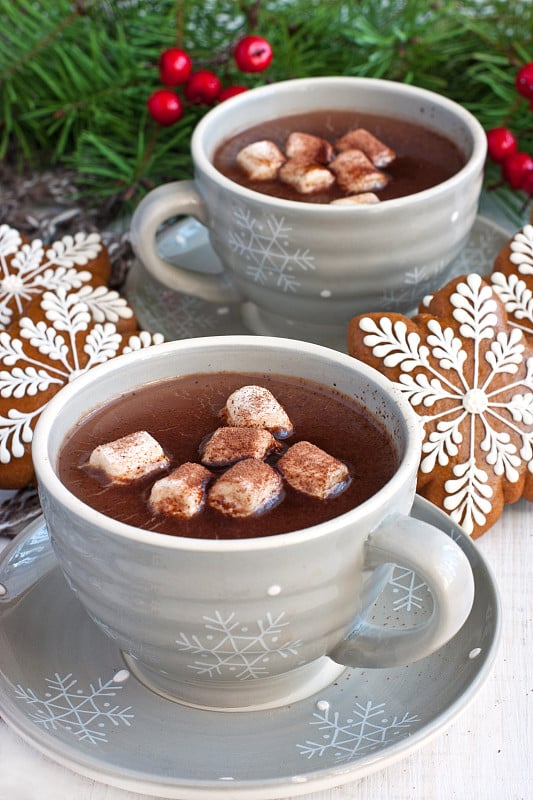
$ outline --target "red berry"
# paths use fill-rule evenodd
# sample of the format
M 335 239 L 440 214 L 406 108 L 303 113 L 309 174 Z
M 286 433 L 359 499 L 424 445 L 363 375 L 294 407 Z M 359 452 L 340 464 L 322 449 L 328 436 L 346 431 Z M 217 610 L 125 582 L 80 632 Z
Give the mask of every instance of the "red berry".
M 510 155 L 502 164 L 502 174 L 504 178 L 514 190 L 521 189 L 529 173 L 533 172 L 533 158 L 527 154 L 522 152 L 517 152 Z
M 189 77 L 191 72 L 192 64 L 190 56 L 183 50 L 176 48 L 170 48 L 162 52 L 158 62 L 160 79 L 163 84 L 170 87 L 184 83 Z
M 222 89 L 221 81 L 215 73 L 205 70 L 199 70 L 191 75 L 185 86 L 185 95 L 188 100 L 195 104 L 209 104 L 214 102 L 219 96 Z
M 241 71 L 251 73 L 264 71 L 271 63 L 273 56 L 273 52 L 270 43 L 264 38 L 257 36 L 249 35 L 241 39 L 236 46 L 234 52 L 234 56 L 237 66 Z
M 533 171 L 526 172 L 526 174 L 522 184 L 521 188 L 529 197 L 533 197 Z
M 248 90 L 247 87 L 238 85 L 233 85 L 225 88 L 221 91 L 218 100 L 222 102 Z
M 172 125 L 180 119 L 183 113 L 183 107 L 181 99 L 173 92 L 168 89 L 160 89 L 153 92 L 147 100 L 147 104 L 148 110 L 153 119 L 161 125 L 166 126 Z
M 528 99 L 533 99 L 533 62 L 530 62 L 523 66 L 518 72 L 515 79 L 515 86 L 520 94 Z
M 488 153 L 491 159 L 497 163 L 503 162 L 507 157 L 517 151 L 517 143 L 516 139 L 512 133 L 508 128 L 498 127 L 487 131 L 487 137 Z

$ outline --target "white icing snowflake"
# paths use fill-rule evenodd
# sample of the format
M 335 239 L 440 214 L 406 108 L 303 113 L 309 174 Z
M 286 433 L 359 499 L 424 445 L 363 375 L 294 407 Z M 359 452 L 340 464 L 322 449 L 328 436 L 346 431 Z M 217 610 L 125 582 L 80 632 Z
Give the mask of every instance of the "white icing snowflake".
M 224 616 L 216 610 L 214 617 L 204 617 L 206 634 L 201 638 L 195 635 L 189 638 L 182 632 L 176 643 L 181 651 L 187 651 L 199 657 L 189 667 L 203 676 L 227 675 L 237 680 L 246 680 L 267 676 L 271 673 L 270 664 L 274 661 L 297 655 L 300 645 L 299 641 L 279 643 L 279 639 L 281 631 L 289 624 L 284 618 L 284 612 L 274 619 L 269 613 L 265 619 L 257 620 L 253 630 L 239 622 L 233 612 Z
M 291 228 L 286 225 L 283 217 L 279 218 L 270 214 L 263 223 L 253 217 L 247 209 L 236 207 L 233 213 L 238 230 L 228 232 L 228 241 L 232 251 L 242 255 L 247 261 L 246 272 L 255 282 L 264 285 L 276 286 L 286 292 L 297 292 L 300 283 L 294 273 L 295 270 L 314 270 L 314 259 L 309 250 L 291 249 L 289 232 Z
M 364 704 L 357 703 L 353 709 L 353 716 L 342 720 L 338 711 L 332 711 L 328 703 L 324 703 L 326 709 L 313 713 L 314 718 L 310 723 L 323 732 L 320 740 L 306 740 L 305 744 L 297 744 L 301 754 L 309 759 L 326 755 L 332 756 L 336 764 L 353 760 L 356 755 L 362 752 L 370 752 L 380 749 L 394 738 L 402 738 L 408 735 L 413 724 L 420 721 L 418 716 L 405 713 L 401 716 L 387 714 L 385 703 L 374 704 L 371 700 Z
M 493 289 L 503 302 L 510 317 L 509 324 L 523 330 L 528 336 L 533 336 L 533 225 L 526 225 L 522 230 L 515 234 L 510 244 L 510 254 L 509 261 L 512 266 L 510 271 L 494 271 L 490 277 Z
M 18 322 L 19 338 L 5 331 L 0 332 L 0 363 L 9 369 L 0 370 L 0 464 L 8 464 L 14 459 L 25 457 L 26 446 L 32 441 L 34 424 L 52 393 L 96 365 L 104 362 L 120 353 L 143 348 L 163 340 L 161 336 L 137 331 L 126 334 L 119 333 L 115 323 L 122 318 L 131 316 L 131 309 L 117 293 L 104 287 L 85 286 L 78 292 L 70 293 L 60 288 L 55 292 L 45 292 L 39 303 L 45 319 L 36 321 L 30 317 L 24 317 Z
M 19 232 L 3 223 L 0 227 L 0 328 L 7 328 L 15 315 L 20 316 L 28 302 L 45 291 L 55 291 L 62 289 L 69 291 L 80 288 L 92 278 L 91 272 L 78 269 L 96 258 L 102 249 L 100 236 L 95 233 L 78 233 L 73 236 L 69 235 L 53 243 L 47 249 L 39 239 L 23 244 Z
M 66 675 L 56 673 L 53 678 L 47 678 L 48 691 L 40 698 L 32 688 L 23 688 L 20 684 L 16 689 L 16 698 L 32 705 L 35 710 L 30 716 L 34 723 L 49 731 L 61 729 L 69 732 L 80 740 L 94 744 L 108 741 L 106 727 L 117 727 L 121 724 L 129 727 L 134 716 L 130 706 L 121 708 L 118 704 L 112 705 L 108 699 L 116 696 L 124 688 L 112 679 L 105 682 L 99 677 L 96 684 L 89 684 L 88 690 L 77 688 L 78 682 L 71 673 Z
M 419 419 L 425 435 L 419 475 L 430 475 L 438 467 L 451 467 L 451 476 L 444 481 L 443 507 L 469 535 L 484 526 L 493 509 L 495 486 L 504 480 L 509 484 L 519 484 L 525 472 L 533 473 L 533 362 L 519 329 L 500 325 L 501 307 L 489 286 L 475 273 L 458 280 L 449 299 L 449 309 L 454 327 L 443 327 L 436 317 L 426 321 L 427 333 L 424 341 L 418 327 L 407 318 L 393 319 L 375 314 L 358 318 L 358 326 L 364 333 L 363 343 L 370 351 L 381 370 L 395 381 L 396 385 L 419 413 Z M 364 357 L 360 350 L 352 354 Z

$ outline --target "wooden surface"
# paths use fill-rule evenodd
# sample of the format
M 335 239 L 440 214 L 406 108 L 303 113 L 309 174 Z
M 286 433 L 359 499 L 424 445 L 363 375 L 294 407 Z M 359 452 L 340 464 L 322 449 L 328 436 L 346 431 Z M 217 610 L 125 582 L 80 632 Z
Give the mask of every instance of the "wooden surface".
M 492 671 L 480 691 L 450 726 L 439 732 L 410 756 L 357 782 L 302 796 L 306 800 L 533 800 L 533 505 L 522 502 L 507 507 L 502 519 L 476 543 L 492 569 L 501 595 L 503 623 L 501 643 Z M 116 789 L 75 774 L 44 757 L 20 739 L 4 722 L 0 722 L 0 800 L 148 800 L 148 796 Z

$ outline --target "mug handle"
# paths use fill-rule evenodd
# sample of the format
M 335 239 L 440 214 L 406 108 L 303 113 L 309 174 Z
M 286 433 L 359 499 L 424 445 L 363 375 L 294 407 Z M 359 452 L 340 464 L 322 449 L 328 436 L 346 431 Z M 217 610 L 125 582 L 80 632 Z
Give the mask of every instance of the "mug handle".
M 366 544 L 365 568 L 373 568 L 379 581 L 384 563 L 396 563 L 411 569 L 426 582 L 433 598 L 433 610 L 429 620 L 410 628 L 395 629 L 367 622 L 364 611 L 343 641 L 328 655 L 339 664 L 355 667 L 390 667 L 403 666 L 430 655 L 449 641 L 460 629 L 469 615 L 474 599 L 474 579 L 468 558 L 454 541 L 442 531 L 417 519 L 400 515 L 392 515 L 370 534 Z
M 167 287 L 173 290 L 198 297 L 209 302 L 233 303 L 242 300 L 240 293 L 230 284 L 223 273 L 207 274 L 196 272 L 170 263 L 163 259 L 157 250 L 156 235 L 160 225 L 173 216 L 182 215 L 191 215 L 207 227 L 206 207 L 193 181 L 176 181 L 164 184 L 149 192 L 138 205 L 132 217 L 130 229 L 131 243 L 136 255 L 150 274 Z

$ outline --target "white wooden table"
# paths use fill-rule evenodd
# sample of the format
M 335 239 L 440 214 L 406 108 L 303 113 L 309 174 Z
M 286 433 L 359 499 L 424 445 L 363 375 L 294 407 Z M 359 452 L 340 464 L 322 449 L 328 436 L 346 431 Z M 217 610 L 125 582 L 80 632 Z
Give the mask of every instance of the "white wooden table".
M 302 796 L 304 800 L 532 800 L 533 793 L 533 505 L 523 501 L 507 507 L 501 520 L 476 544 L 491 567 L 499 587 L 502 604 L 503 628 L 500 648 L 490 675 L 477 695 L 448 728 L 440 732 L 412 755 L 357 782 Z M 0 721 L 0 800 L 148 800 L 148 796 L 117 789 L 80 776 L 56 764 L 29 746 Z

